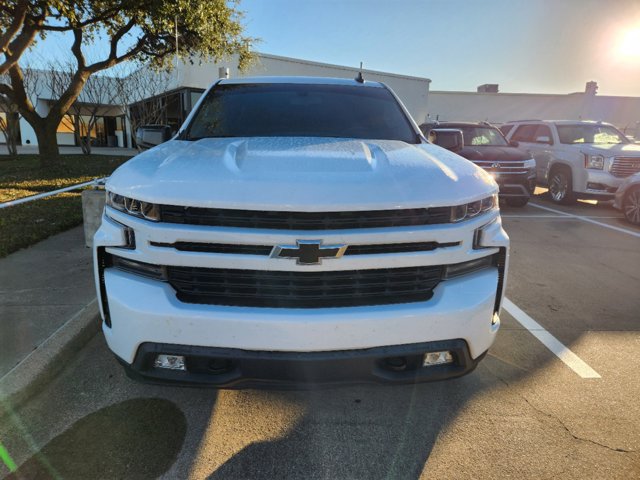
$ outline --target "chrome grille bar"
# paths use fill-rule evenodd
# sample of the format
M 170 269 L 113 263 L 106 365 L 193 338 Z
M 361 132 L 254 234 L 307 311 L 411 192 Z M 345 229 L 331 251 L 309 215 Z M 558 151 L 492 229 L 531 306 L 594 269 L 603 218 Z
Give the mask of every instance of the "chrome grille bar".
M 619 178 L 625 178 L 640 171 L 640 157 L 615 157 L 610 170 L 611 174 Z

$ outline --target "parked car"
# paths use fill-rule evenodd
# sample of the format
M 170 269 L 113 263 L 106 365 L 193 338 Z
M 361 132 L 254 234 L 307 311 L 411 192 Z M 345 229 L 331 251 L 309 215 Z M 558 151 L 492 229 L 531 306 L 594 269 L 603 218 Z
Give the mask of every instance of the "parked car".
M 521 207 L 527 204 L 536 187 L 536 166 L 535 161 L 530 154 L 519 148 L 517 142 L 508 142 L 499 129 L 486 122 L 477 123 L 461 122 L 441 122 L 433 125 L 423 124 L 420 128 L 427 135 L 432 134 L 434 143 L 443 147 L 438 138 L 443 130 L 460 130 L 463 135 L 463 146 L 454 149 L 455 153 L 471 161 L 491 174 L 497 182 L 500 188 L 499 196 L 512 206 Z
M 501 127 L 503 132 L 507 131 L 507 140 L 519 142 L 520 146 L 530 152 L 536 161 L 538 183 L 548 187 L 551 199 L 558 203 L 569 203 L 578 198 L 605 200 L 611 200 L 624 178 L 640 171 L 640 145 L 631 143 L 623 134 L 612 125 L 606 123 L 589 121 L 547 121 L 528 120 L 508 123 Z
M 95 279 L 106 342 L 130 375 L 138 380 L 224 387 L 355 382 L 412 383 L 461 376 L 473 370 L 496 338 L 507 270 L 509 240 L 501 225 L 496 183 L 486 172 L 462 158 L 427 142 L 397 97 L 382 83 L 328 78 L 271 78 L 220 79 L 204 94 L 174 139 L 141 153 L 115 171 L 106 183 L 107 202 L 101 226 L 94 238 Z M 140 133 L 150 142 L 156 137 Z
M 628 177 L 622 182 L 615 195 L 614 202 L 614 207 L 622 211 L 628 221 L 636 225 L 640 225 L 640 173 L 637 173 Z

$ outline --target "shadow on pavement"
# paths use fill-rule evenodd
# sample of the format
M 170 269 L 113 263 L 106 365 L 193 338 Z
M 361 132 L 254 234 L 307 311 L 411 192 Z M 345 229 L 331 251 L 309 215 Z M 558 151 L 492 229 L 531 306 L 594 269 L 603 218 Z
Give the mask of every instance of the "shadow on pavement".
M 124 401 L 101 409 L 79 420 L 63 433 L 53 439 L 39 452 L 26 461 L 17 471 L 6 478 L 11 480 L 26 479 L 70 478 L 75 479 L 156 478 L 170 468 L 181 448 L 186 434 L 186 419 L 181 410 L 173 403 L 165 399 L 139 398 Z
M 294 396 L 297 403 L 302 403 L 306 413 L 290 429 L 283 438 L 248 445 L 209 474 L 209 480 L 219 479 L 330 478 L 392 479 L 405 478 L 415 479 L 420 477 L 438 436 L 445 426 L 456 417 L 471 397 L 498 381 L 492 376 L 473 374 L 456 380 L 410 386 L 364 386 L 338 389 L 303 392 L 295 394 L 282 392 L 253 392 L 254 401 L 260 401 L 260 397 L 284 396 L 289 403 Z

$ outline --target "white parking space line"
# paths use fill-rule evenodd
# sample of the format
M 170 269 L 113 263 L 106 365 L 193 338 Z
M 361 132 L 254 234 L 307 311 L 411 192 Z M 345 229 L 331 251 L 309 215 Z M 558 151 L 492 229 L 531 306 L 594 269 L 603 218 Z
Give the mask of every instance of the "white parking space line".
M 512 316 L 564 363 L 582 378 L 601 378 L 601 376 L 573 352 L 552 335 L 533 319 L 507 298 L 505 296 L 503 304 L 506 311 Z
M 545 215 L 520 215 L 502 214 L 501 217 L 504 218 L 524 218 L 547 219 L 562 219 L 566 220 L 569 219 L 578 220 L 582 220 L 582 217 L 578 217 L 574 218 L 566 215 L 553 215 L 549 214 Z M 618 216 L 584 216 L 584 218 L 589 219 L 621 219 L 624 217 Z
M 544 218 L 548 219 L 557 218 L 567 218 L 563 215 L 530 215 L 522 214 L 524 215 L 519 215 L 501 214 L 502 219 L 503 218 Z
M 551 208 L 529 202 L 528 206 L 529 205 L 544 210 L 556 213 L 564 216 L 581 220 L 590 223 L 597 225 L 616 231 L 630 235 L 635 237 L 640 238 L 640 232 L 638 232 L 600 222 L 584 216 L 575 215 Z

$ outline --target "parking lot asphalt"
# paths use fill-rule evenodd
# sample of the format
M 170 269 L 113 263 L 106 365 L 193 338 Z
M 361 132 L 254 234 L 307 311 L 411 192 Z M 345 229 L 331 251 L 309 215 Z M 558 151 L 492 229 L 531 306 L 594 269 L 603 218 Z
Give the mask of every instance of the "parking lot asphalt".
M 96 336 L 43 391 L 23 405 L 4 405 L 0 425 L 0 474 L 14 478 L 215 478 L 356 478 L 360 479 L 431 478 L 640 478 L 640 294 L 640 229 L 626 224 L 612 207 L 581 202 L 573 207 L 556 207 L 539 194 L 527 208 L 503 208 L 503 223 L 513 242 L 507 296 L 514 307 L 503 311 L 501 330 L 493 347 L 475 372 L 458 380 L 404 387 L 357 386 L 311 391 L 222 391 L 142 385 L 128 380 L 108 350 L 101 335 Z M 598 375 L 584 376 L 584 365 Z M 10 476 L 8 464 L 19 468 Z

